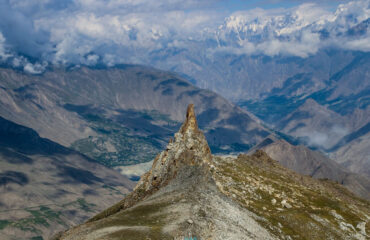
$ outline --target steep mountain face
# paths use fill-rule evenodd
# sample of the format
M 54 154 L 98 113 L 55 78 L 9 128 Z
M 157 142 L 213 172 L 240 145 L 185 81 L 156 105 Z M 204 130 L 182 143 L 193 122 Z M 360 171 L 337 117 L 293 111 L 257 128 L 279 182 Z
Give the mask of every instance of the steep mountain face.
M 369 176 L 370 176 L 370 136 L 369 129 L 370 123 L 365 126 L 357 131 L 342 138 L 338 145 L 335 146 L 331 154 L 331 157 L 351 171 Z
M 291 113 L 278 122 L 276 129 L 295 137 L 299 138 L 308 145 L 315 147 L 329 148 L 336 144 L 338 140 L 348 133 L 346 121 L 341 115 L 330 110 L 320 105 L 312 99 L 309 99 L 296 110 Z M 336 122 L 332 120 L 336 118 Z
M 279 85 L 261 94 L 261 98 L 257 100 L 240 100 L 238 103 L 248 109 L 263 120 L 269 123 L 273 123 L 300 107 L 306 100 L 311 98 L 321 105 L 323 105 L 333 111 L 342 115 L 349 115 L 358 109 L 366 109 L 369 104 L 370 75 L 368 68 L 370 61 L 370 53 L 339 53 L 335 52 L 318 53 L 318 55 L 310 57 L 306 59 L 299 59 L 296 61 L 288 64 L 297 64 L 304 67 L 295 73 L 290 75 L 282 80 Z M 306 69 L 305 64 L 314 67 L 311 69 Z M 267 109 L 275 109 L 269 115 Z M 329 65 L 326 69 L 322 69 L 324 65 Z M 273 79 L 279 79 L 278 75 L 273 77 Z M 290 65 L 286 67 L 292 68 Z M 325 63 L 320 61 L 327 61 Z
M 194 87 L 188 82 L 171 73 L 161 71 L 146 67 L 125 65 L 119 68 L 101 69 L 92 69 L 83 67 L 70 69 L 55 69 L 48 71 L 41 75 L 30 75 L 10 69 L 0 69 L 0 114 L 8 119 L 35 129 L 43 136 L 64 145 L 69 146 L 108 166 L 114 166 L 144 162 L 151 160 L 173 133 L 183 119 L 182 113 L 190 101 L 196 103 L 200 126 L 204 128 L 211 147 L 216 152 L 229 152 L 246 150 L 269 134 L 269 131 L 262 127 L 252 115 L 212 92 Z
M 53 239 L 182 239 L 186 238 L 209 239 L 344 239 L 365 239 L 369 234 L 369 202 L 357 198 L 339 185 L 329 181 L 320 181 L 297 174 L 281 166 L 262 151 L 258 151 L 252 155 L 226 156 L 212 156 L 204 135 L 198 128 L 192 105 L 188 107 L 187 118 L 174 139 L 170 141 L 166 149 L 157 156 L 150 171 L 143 175 L 134 191 L 127 196 L 120 202 L 97 215 L 86 223 L 59 234 Z
M 294 137 L 307 146 L 318 149 L 328 154 L 333 159 L 349 170 L 358 173 L 364 174 L 370 176 L 366 170 L 370 161 L 367 149 L 370 143 L 365 135 L 369 133 L 370 109 L 369 105 L 366 109 L 358 109 L 349 115 L 341 115 L 319 104 L 314 99 L 307 99 L 301 106 L 277 122 L 275 129 Z
M 335 52 L 318 53 L 318 55 L 299 60 L 291 64 L 301 63 L 302 69 L 281 82 L 281 86 L 272 89 L 262 94 L 260 99 L 254 100 L 240 101 L 239 104 L 277 130 L 301 139 L 301 142 L 309 146 L 315 147 L 342 159 L 337 162 L 351 162 L 350 170 L 361 169 L 364 165 L 364 157 L 357 158 L 355 153 L 346 155 L 345 160 L 340 153 L 335 153 L 339 145 L 343 146 L 347 141 L 347 136 L 355 136 L 358 131 L 369 123 L 370 119 L 369 95 L 370 81 L 368 66 L 370 53 L 340 53 Z M 308 63 L 316 69 L 310 70 L 304 66 Z
M 191 79 L 195 79 L 197 86 L 214 91 L 230 100 L 237 102 L 242 102 L 246 100 L 255 100 L 262 99 L 270 95 L 274 94 L 276 90 L 284 91 L 287 96 L 294 96 L 306 94 L 311 94 L 320 90 L 325 89 L 332 85 L 349 95 L 352 93 L 352 85 L 349 89 L 341 86 L 340 82 L 329 83 L 325 80 L 329 80 L 335 73 L 339 73 L 344 71 L 357 63 L 357 59 L 362 57 L 361 53 L 341 51 L 320 51 L 306 58 L 283 56 L 269 56 L 261 54 L 242 54 L 243 50 L 236 54 L 225 51 L 220 51 L 210 57 L 199 46 L 193 49 L 169 50 L 164 50 L 161 56 L 146 63 L 157 67 L 161 69 L 167 69 L 185 74 Z M 359 81 L 369 74 L 366 65 L 368 62 L 368 58 L 366 64 L 362 64 L 353 69 L 356 74 L 365 74 L 361 76 L 354 76 Z M 357 89 L 363 89 L 363 83 L 360 83 Z M 295 84 L 286 88 L 289 82 Z M 347 74 L 346 80 L 352 75 Z M 172 55 L 172 52 L 177 53 Z
M 350 191 L 366 199 L 370 199 L 370 180 L 368 177 L 353 173 L 347 170 L 336 162 L 323 155 L 319 152 L 313 151 L 302 145 L 294 146 L 283 140 L 279 140 L 272 137 L 268 137 L 250 151 L 253 152 L 260 149 L 267 153 L 271 158 L 279 162 L 283 166 L 301 174 L 310 176 L 317 179 L 329 179 L 346 187 Z
M 1 239 L 48 239 L 57 232 L 84 221 L 119 200 L 133 188 L 133 183 L 122 175 L 97 163 L 78 153 L 49 140 L 40 137 L 34 130 L 19 125 L 0 117 L 0 231 Z
M 366 124 L 370 119 L 370 114 L 367 114 L 365 119 L 349 117 L 343 116 L 319 104 L 312 99 L 307 99 L 300 107 L 279 121 L 276 126 L 276 129 L 292 136 L 299 138 L 308 145 L 310 146 L 328 150 L 338 143 L 339 139 L 356 130 L 356 127 Z

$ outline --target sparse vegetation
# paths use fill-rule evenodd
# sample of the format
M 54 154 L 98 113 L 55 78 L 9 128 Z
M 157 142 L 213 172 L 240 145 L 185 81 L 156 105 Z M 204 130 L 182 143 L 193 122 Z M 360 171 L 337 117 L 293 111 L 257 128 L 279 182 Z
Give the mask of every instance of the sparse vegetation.
M 326 180 L 319 181 L 306 176 L 302 176 L 282 167 L 265 155 L 252 156 L 242 155 L 235 159 L 226 160 L 217 156 L 217 170 L 215 176 L 222 186 L 226 186 L 221 190 L 227 195 L 231 196 L 244 207 L 265 219 L 259 222 L 276 235 L 282 237 L 289 236 L 293 239 L 339 239 L 344 236 L 352 236 L 358 233 L 357 225 L 362 222 L 367 222 L 370 206 L 369 202 L 358 198 L 339 185 Z M 347 231 L 343 230 L 343 226 L 347 226 Z M 285 202 L 289 204 L 284 206 Z
M 26 211 L 30 213 L 30 217 L 20 219 L 12 222 L 7 225 L 9 226 L 21 229 L 22 231 L 26 231 L 33 232 L 41 235 L 41 231 L 38 226 L 45 227 L 49 227 L 52 222 L 56 222 L 63 225 L 67 226 L 61 219 L 60 217 L 61 213 L 60 211 L 55 211 L 46 206 L 39 206 L 41 207 L 25 209 Z
M 122 194 L 120 191 L 113 187 L 105 184 L 101 187 L 108 189 L 113 192 L 117 194 Z
M 29 240 L 43 240 L 43 237 L 41 236 L 36 236 L 34 237 L 33 237 Z
M 62 209 L 65 209 L 72 205 L 76 205 L 80 210 L 87 212 L 94 212 L 95 204 L 89 203 L 83 198 L 80 198 L 74 201 L 64 204 L 60 206 L 56 205 L 52 205 L 48 206 L 43 205 L 35 207 L 22 209 L 30 214 L 30 216 L 20 219 L 12 221 L 4 220 L 0 220 L 0 231 L 6 227 L 10 227 L 17 228 L 23 231 L 27 232 L 31 232 L 37 234 L 42 234 L 41 228 L 47 228 L 51 226 L 56 223 L 66 227 L 69 226 L 64 222 L 63 217 Z M 30 239 L 42 239 L 42 236 L 36 236 Z
M 96 205 L 91 203 L 86 202 L 86 200 L 82 198 L 79 198 L 76 202 L 80 205 L 80 209 L 81 209 L 86 212 L 93 212 L 93 209 L 92 208 Z
M 8 226 L 11 222 L 7 220 L 0 220 L 0 230 L 4 229 L 7 225 Z
M 153 159 L 173 133 L 178 125 L 178 123 L 172 120 L 167 116 L 154 111 L 122 111 L 116 116 L 109 116 L 102 111 L 88 106 L 77 106 L 68 104 L 64 107 L 70 111 L 75 111 L 88 122 L 90 126 L 98 135 L 78 140 L 71 145 L 72 148 L 107 166 L 112 167 L 122 165 L 128 165 L 147 162 Z
M 112 238 L 136 239 L 173 239 L 168 235 L 163 233 L 162 228 L 168 223 L 170 216 L 163 211 L 166 206 L 171 203 L 160 202 L 160 203 L 141 205 L 120 212 L 113 217 L 103 223 L 99 228 L 105 228 L 117 226 L 124 226 L 127 228 L 115 232 L 111 234 L 105 237 Z

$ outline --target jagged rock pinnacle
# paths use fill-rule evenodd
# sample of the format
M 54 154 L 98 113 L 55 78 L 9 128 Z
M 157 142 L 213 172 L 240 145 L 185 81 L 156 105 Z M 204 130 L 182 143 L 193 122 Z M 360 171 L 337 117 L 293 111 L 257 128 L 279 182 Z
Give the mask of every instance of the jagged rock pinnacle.
M 163 185 L 168 183 L 168 181 L 176 177 L 177 174 L 183 166 L 208 166 L 212 159 L 210 149 L 203 133 L 198 128 L 197 122 L 194 110 L 194 105 L 190 104 L 187 109 L 186 119 L 179 131 L 175 135 L 175 139 L 170 141 L 165 151 L 161 152 L 154 160 L 151 170 L 144 175 L 142 177 L 135 189 L 140 189 L 147 191 L 154 188 L 158 188 Z
M 199 131 L 195 114 L 194 110 L 194 106 L 193 104 L 189 104 L 188 109 L 187 107 L 186 119 L 181 128 L 180 127 L 180 131 L 183 135 L 188 130 L 196 132 Z
M 175 138 L 170 140 L 165 150 L 158 154 L 154 160 L 152 167 L 148 172 L 143 175 L 133 191 L 116 206 L 112 207 L 103 213 L 97 215 L 88 221 L 95 221 L 113 214 L 120 210 L 128 208 L 170 183 L 174 179 L 180 175 L 184 176 L 183 172 L 197 172 L 201 178 L 205 179 L 209 176 L 212 159 L 211 152 L 203 132 L 199 130 L 194 110 L 194 105 L 190 104 L 187 109 L 186 118 L 179 131 L 175 134 Z

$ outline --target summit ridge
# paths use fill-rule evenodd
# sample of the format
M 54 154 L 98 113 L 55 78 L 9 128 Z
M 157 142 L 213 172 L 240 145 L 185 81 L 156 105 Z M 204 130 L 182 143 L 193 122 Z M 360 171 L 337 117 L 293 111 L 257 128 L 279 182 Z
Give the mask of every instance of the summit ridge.
M 142 239 L 181 240 L 185 238 L 217 240 L 232 239 L 238 240 L 255 239 L 368 239 L 369 233 L 370 203 L 355 196 L 338 184 L 327 180 L 317 180 L 307 176 L 301 175 L 283 167 L 260 149 L 251 155 L 241 154 L 237 156 L 218 156 L 212 155 L 204 135 L 198 127 L 193 104 L 188 106 L 185 121 L 173 139 L 168 144 L 164 151 L 157 155 L 150 170 L 142 176 L 134 190 L 121 201 L 97 215 L 85 223 L 58 235 L 55 239 L 62 240 L 99 240 L 103 239 L 116 240 L 138 240 Z

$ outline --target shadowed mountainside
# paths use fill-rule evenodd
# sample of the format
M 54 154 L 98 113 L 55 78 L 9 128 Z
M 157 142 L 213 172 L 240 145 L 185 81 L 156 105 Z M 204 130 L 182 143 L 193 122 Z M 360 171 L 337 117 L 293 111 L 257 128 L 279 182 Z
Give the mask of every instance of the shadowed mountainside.
M 47 139 L 41 137 L 32 129 L 18 125 L 0 117 L 0 231 L 1 239 L 48 239 L 52 235 L 59 231 L 84 221 L 88 218 L 110 205 L 116 202 L 131 190 L 133 186 L 132 182 L 118 173 L 99 164 L 75 151 L 62 146 Z

